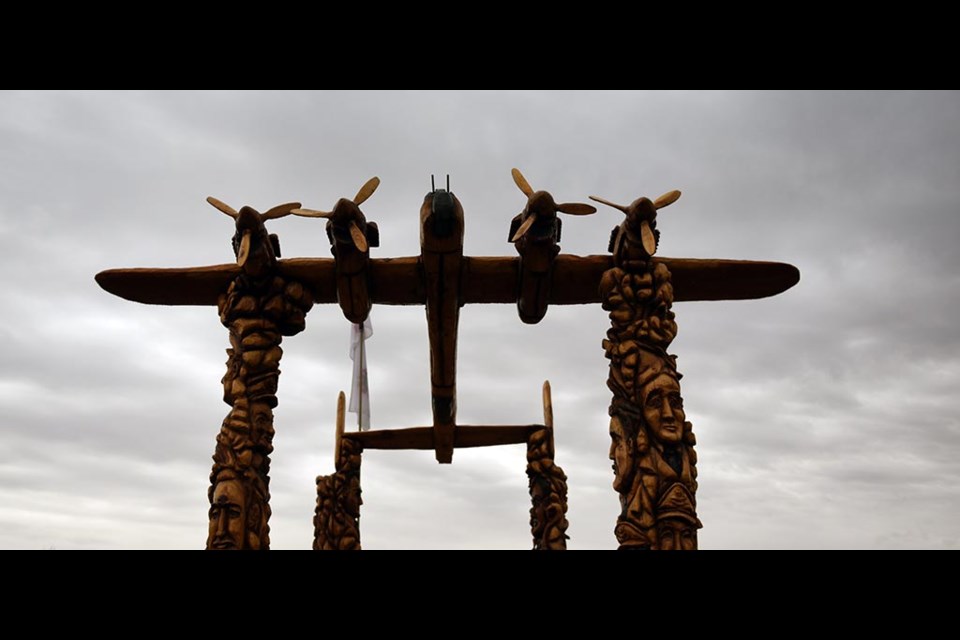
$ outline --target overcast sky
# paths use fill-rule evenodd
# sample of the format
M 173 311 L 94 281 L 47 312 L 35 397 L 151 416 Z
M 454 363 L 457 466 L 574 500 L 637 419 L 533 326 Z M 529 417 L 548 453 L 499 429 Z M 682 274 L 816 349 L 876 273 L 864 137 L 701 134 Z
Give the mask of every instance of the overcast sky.
M 216 435 L 228 408 L 221 400 L 227 335 L 213 307 L 159 307 L 128 302 L 101 291 L 92 278 L 106 268 L 198 266 L 232 261 L 232 221 L 203 202 L 206 196 L 260 209 L 291 200 L 325 210 L 376 174 L 383 184 L 362 208 L 382 233 L 374 258 L 419 254 L 418 211 L 432 174 L 446 175 L 465 209 L 466 255 L 516 255 L 506 240 L 511 219 L 526 202 L 509 175 L 518 166 L 535 189 L 550 190 L 558 201 L 585 201 L 590 193 L 622 203 L 680 188 L 684 196 L 659 217 L 662 256 L 778 260 L 800 268 L 801 283 L 778 297 L 752 301 L 690 302 L 675 304 L 679 333 L 670 350 L 677 354 L 686 409 L 698 439 L 700 548 L 955 548 L 960 546 L 960 313 L 960 93 L 326 93 L 0 93 L 0 338 L 0 548 L 201 548 L 205 545 L 208 478 Z M 612 549 L 619 505 L 609 459 L 607 361 L 600 346 L 609 321 L 599 306 L 551 307 L 540 325 L 523 325 L 513 305 L 466 306 L 460 314 L 458 420 L 465 424 L 517 424 L 541 421 L 540 387 L 545 378 L 553 384 L 558 463 L 569 477 L 569 549 Z M 369 451 L 363 461 L 362 543 L 365 548 L 530 548 L 524 446 L 455 450 L 453 465 L 438 465 L 432 452 Z M 313 308 L 304 333 L 284 340 L 271 479 L 273 549 L 307 549 L 311 546 L 316 475 L 332 472 L 336 392 L 350 387 L 349 325 L 336 305 Z M 423 307 L 374 307 L 368 352 L 374 429 L 430 425 L 427 331 Z M 602 253 L 621 214 L 604 206 L 594 216 L 564 219 L 562 251 L 582 255 Z M 330 256 L 322 221 L 290 218 L 270 222 L 286 257 Z

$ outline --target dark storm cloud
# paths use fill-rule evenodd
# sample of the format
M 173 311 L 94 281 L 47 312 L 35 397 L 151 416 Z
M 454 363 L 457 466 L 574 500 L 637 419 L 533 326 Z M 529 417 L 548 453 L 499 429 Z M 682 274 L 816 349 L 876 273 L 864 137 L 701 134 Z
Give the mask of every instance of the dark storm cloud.
M 0 100 L 0 266 L 3 270 L 0 377 L 0 547 L 201 547 L 205 538 L 206 488 L 215 433 L 227 409 L 220 399 L 227 336 L 213 309 L 139 306 L 107 295 L 91 279 L 101 269 L 123 266 L 183 266 L 230 262 L 231 221 L 202 202 L 209 195 L 262 209 L 293 199 L 324 210 L 377 174 L 384 182 L 363 210 L 381 226 L 381 256 L 418 254 L 418 210 L 432 173 L 446 175 L 466 210 L 466 254 L 511 255 L 507 227 L 525 201 L 508 176 L 512 166 L 562 201 L 583 201 L 592 193 L 622 203 L 680 188 L 684 198 L 661 214 L 662 255 L 782 260 L 799 266 L 802 282 L 789 292 L 769 300 L 678 304 L 677 352 L 688 415 L 698 436 L 702 547 L 956 547 L 960 536 L 956 459 L 960 451 L 956 390 L 960 377 L 957 318 L 960 154 L 957 93 L 230 93 L 3 93 Z M 534 328 L 521 324 L 511 304 L 462 310 L 459 351 L 459 419 L 474 424 L 526 423 L 541 420 L 540 384 L 553 383 L 559 463 L 570 478 L 570 548 L 610 548 L 618 506 L 607 456 L 606 315 L 599 307 L 552 308 Z M 364 458 L 364 545 L 373 548 L 528 547 L 524 448 L 456 452 L 453 466 L 436 465 L 431 452 L 369 452 Z M 311 311 L 306 333 L 285 340 L 271 485 L 273 546 L 305 549 L 310 545 L 315 475 L 331 471 L 336 390 L 349 389 L 348 326 L 334 305 Z M 374 428 L 419 426 L 430 421 L 426 331 L 423 308 L 375 308 L 369 349 Z M 563 250 L 580 255 L 602 253 L 620 213 L 603 206 L 594 217 L 564 219 Z M 329 256 L 321 221 L 284 218 L 270 223 L 287 256 Z

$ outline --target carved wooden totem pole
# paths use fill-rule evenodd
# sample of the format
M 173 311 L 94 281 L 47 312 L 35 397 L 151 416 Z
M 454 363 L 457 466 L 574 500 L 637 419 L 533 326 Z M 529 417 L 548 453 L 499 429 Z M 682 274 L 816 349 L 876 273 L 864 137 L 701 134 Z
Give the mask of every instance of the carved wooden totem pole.
M 317 503 L 314 519 L 314 550 L 361 550 L 359 524 L 361 502 L 360 472 L 362 445 L 354 439 L 343 438 L 345 422 L 345 396 L 341 391 L 338 397 L 335 454 L 335 472 L 330 475 L 317 477 Z
M 228 328 L 231 346 L 228 350 L 227 371 L 223 378 L 224 401 L 232 407 L 218 433 L 209 488 L 210 515 L 207 549 L 269 549 L 269 470 L 274 432 L 272 408 L 276 407 L 282 336 L 293 336 L 305 328 L 305 316 L 312 306 L 312 295 L 299 282 L 286 279 L 276 272 L 279 243 L 276 236 L 267 233 L 264 221 L 290 214 L 300 203 L 281 205 L 261 214 L 247 206 L 238 212 L 214 198 L 207 198 L 212 205 L 236 220 L 233 246 L 241 272 L 231 281 L 227 290 L 218 300 L 219 320 Z
M 595 200 L 624 211 L 627 219 L 612 233 L 610 250 L 613 255 L 613 267 L 604 272 L 599 285 L 603 308 L 609 312 L 611 327 L 602 345 L 611 364 L 607 385 L 614 394 L 610 409 L 611 458 L 614 463 L 614 488 L 620 493 L 621 511 L 615 531 L 621 549 L 696 549 L 699 523 L 696 512 L 696 465 L 695 440 L 690 423 L 685 420 L 675 359 L 667 351 L 678 330 L 671 307 L 674 298 L 669 267 L 652 261 L 659 239 L 656 223 L 657 210 L 677 201 L 681 192 L 673 190 L 652 202 L 643 196 L 626 207 L 591 196 Z
M 566 550 L 567 531 L 568 523 L 565 515 L 567 511 L 567 477 L 561 468 L 554 463 L 555 451 L 553 435 L 553 416 L 550 383 L 546 381 L 543 386 L 544 418 L 544 427 L 531 432 L 527 445 L 527 473 L 532 504 L 530 518 L 534 550 Z

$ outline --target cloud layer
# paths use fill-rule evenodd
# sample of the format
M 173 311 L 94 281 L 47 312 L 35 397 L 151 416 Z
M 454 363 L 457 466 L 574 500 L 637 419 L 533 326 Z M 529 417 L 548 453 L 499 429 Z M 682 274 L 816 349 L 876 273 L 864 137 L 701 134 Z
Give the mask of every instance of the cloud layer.
M 432 174 L 451 174 L 451 187 L 465 206 L 467 255 L 513 255 L 506 241 L 510 218 L 525 204 L 508 171 L 519 166 L 535 188 L 549 190 L 561 201 L 581 201 L 591 194 L 622 202 L 679 188 L 684 197 L 660 216 L 661 256 L 781 260 L 799 266 L 802 282 L 781 296 L 757 301 L 680 303 L 675 308 L 680 331 L 672 349 L 678 356 L 687 411 L 699 439 L 701 548 L 951 548 L 960 546 L 960 421 L 960 336 L 955 321 L 959 297 L 960 99 L 956 93 L 25 93 L 0 92 L 0 283 L 4 312 L 0 317 L 0 548 L 202 548 L 206 535 L 206 491 L 215 435 L 228 408 L 220 400 L 227 334 L 213 308 L 151 307 L 116 299 L 98 288 L 92 275 L 110 267 L 203 265 L 230 261 L 231 221 L 202 202 L 207 195 L 262 209 L 291 199 L 322 210 L 378 174 L 384 183 L 363 209 L 381 228 L 380 257 L 418 254 L 418 209 Z M 609 322 L 600 307 L 553 307 L 539 326 L 523 325 L 510 304 L 462 310 L 459 349 L 459 421 L 476 424 L 525 423 L 541 419 L 540 384 L 550 378 L 554 391 L 558 461 L 569 477 L 570 548 L 613 548 L 617 504 L 608 457 L 606 365 L 600 343 Z M 364 456 L 362 530 L 365 548 L 529 548 L 524 450 L 515 446 L 455 452 L 454 465 L 437 465 L 431 452 L 369 452 Z M 310 548 L 315 475 L 331 471 L 336 393 L 349 388 L 348 325 L 335 305 L 311 310 L 306 333 L 284 341 L 272 471 L 273 547 Z M 375 335 L 368 344 L 374 429 L 430 423 L 426 325 L 422 308 L 373 308 Z M 565 219 L 562 248 L 570 254 L 601 254 L 619 215 L 605 207 L 591 218 Z M 286 257 L 330 255 L 321 222 L 286 218 L 272 223 Z

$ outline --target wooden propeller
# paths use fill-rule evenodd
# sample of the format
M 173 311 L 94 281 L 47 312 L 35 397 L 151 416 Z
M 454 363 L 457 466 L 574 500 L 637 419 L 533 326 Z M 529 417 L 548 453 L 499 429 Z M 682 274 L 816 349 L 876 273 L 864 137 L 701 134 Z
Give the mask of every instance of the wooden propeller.
M 380 179 L 375 176 L 370 179 L 362 186 L 353 200 L 354 203 L 358 206 L 368 199 L 376 190 L 380 183 Z
M 535 192 L 518 168 L 512 168 L 511 173 L 516 186 L 528 197 L 528 210 L 531 203 L 538 194 L 544 194 L 552 208 L 552 212 L 546 213 L 539 207 L 529 214 L 517 230 L 510 241 L 515 242 L 524 236 L 533 225 L 537 217 L 543 213 L 547 215 L 554 215 L 558 212 L 574 215 L 589 215 L 596 212 L 596 208 L 591 205 L 583 203 L 554 203 L 552 197 L 547 192 Z
M 290 202 L 273 207 L 260 215 L 261 221 L 279 218 L 291 214 L 302 205 L 298 202 Z M 207 196 L 206 201 L 217 209 L 229 216 L 235 219 L 239 219 L 239 213 L 233 208 L 216 198 Z
M 354 244 L 358 250 L 365 253 L 368 249 L 368 245 L 365 237 L 363 233 L 357 225 L 355 221 L 350 221 L 349 232 Z
M 235 219 L 239 217 L 238 212 L 228 205 L 217 199 L 213 197 L 207 197 L 206 200 L 207 202 L 219 210 L 229 216 Z
M 358 207 L 374 193 L 380 184 L 380 179 L 374 175 L 359 190 L 351 202 Z M 367 252 L 369 247 L 364 234 L 357 224 L 355 219 L 350 219 L 348 229 L 351 240 L 357 249 L 362 252 Z M 336 211 L 325 211 L 301 208 L 296 208 L 291 211 L 294 215 L 304 217 L 334 219 Z M 341 224 L 345 221 L 334 220 L 334 224 Z
M 654 234 L 650 225 L 651 220 L 644 218 L 640 220 L 640 232 L 642 245 L 647 254 L 652 256 L 656 250 L 656 239 Z M 645 198 L 639 198 L 629 206 L 620 205 L 599 197 L 590 195 L 590 199 L 602 203 L 619 210 L 629 217 L 639 213 L 640 202 Z M 672 190 L 658 197 L 653 203 L 654 209 L 658 210 L 671 204 L 678 200 L 681 195 L 680 190 Z

